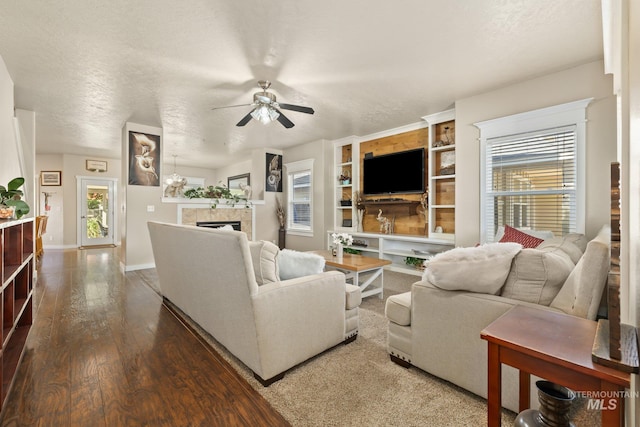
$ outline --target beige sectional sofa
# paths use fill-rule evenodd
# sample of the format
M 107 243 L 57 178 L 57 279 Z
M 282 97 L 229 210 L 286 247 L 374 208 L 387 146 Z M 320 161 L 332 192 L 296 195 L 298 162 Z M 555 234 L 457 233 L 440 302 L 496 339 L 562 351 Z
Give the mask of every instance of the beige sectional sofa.
M 610 229 L 606 225 L 595 238 L 586 244 L 587 240 L 575 235 L 547 240 L 536 249 L 523 249 L 513 258 L 503 283 L 497 283 L 495 294 L 474 292 L 474 282 L 481 281 L 476 271 L 467 270 L 463 262 L 457 263 L 456 274 L 467 274 L 466 283 L 459 283 L 459 290 L 444 289 L 427 279 L 442 280 L 440 276 L 425 274 L 425 279 L 413 284 L 410 292 L 389 297 L 385 307 L 388 320 L 388 351 L 393 361 L 405 367 L 414 366 L 455 384 L 482 397 L 487 397 L 487 343 L 480 338 L 480 331 L 515 305 L 522 304 L 542 310 L 558 311 L 595 320 L 602 298 L 610 263 Z M 502 403 L 504 407 L 518 412 L 518 375 L 515 369 L 503 365 Z M 572 267 L 565 278 L 551 270 L 564 268 L 568 261 Z M 532 390 L 532 406 L 537 406 L 537 393 Z M 558 286 L 559 290 L 549 290 L 546 286 Z M 544 277 L 531 277 L 536 274 Z
M 268 250 L 275 245 L 259 242 L 249 242 L 245 233 L 182 225 L 152 222 L 148 224 L 162 296 L 194 321 L 254 372 L 254 376 L 266 386 L 282 378 L 288 369 L 338 344 L 354 340 L 358 332 L 358 307 L 361 301 L 360 288 L 345 283 L 344 273 L 328 272 L 284 280 L 277 278 L 277 251 Z

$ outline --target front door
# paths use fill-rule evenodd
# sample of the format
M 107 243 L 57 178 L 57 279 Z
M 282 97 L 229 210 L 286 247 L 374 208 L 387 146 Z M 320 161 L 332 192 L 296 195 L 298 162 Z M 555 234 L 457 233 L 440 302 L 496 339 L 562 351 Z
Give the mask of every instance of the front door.
M 115 179 L 98 179 L 82 177 L 79 180 L 78 202 L 79 210 L 79 224 L 80 246 L 84 247 L 89 246 L 104 245 L 115 244 L 115 231 L 114 216 L 116 200 L 115 201 Z

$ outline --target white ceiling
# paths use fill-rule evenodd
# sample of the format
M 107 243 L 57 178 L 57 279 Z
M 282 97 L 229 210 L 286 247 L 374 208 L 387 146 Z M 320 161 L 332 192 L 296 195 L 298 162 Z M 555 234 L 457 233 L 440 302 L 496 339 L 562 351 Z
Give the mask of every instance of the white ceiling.
M 178 164 L 216 168 L 246 158 L 247 150 L 259 147 L 281 148 L 312 141 L 373 133 L 420 121 L 420 117 L 449 108 L 456 100 L 540 75 L 602 58 L 601 6 L 599 0 L 321 0 L 232 0 L 65 0 L 0 0 L 0 52 L 15 83 L 15 107 L 37 112 L 37 152 L 121 157 L 121 129 L 127 121 L 164 128 L 165 160 L 176 154 Z M 297 126 L 287 130 L 276 122 L 265 126 L 253 120 L 243 128 L 234 126 L 252 108 L 242 107 L 212 111 L 213 107 L 249 103 L 260 79 L 272 80 L 272 89 L 280 102 L 314 107 L 315 115 L 284 111 Z

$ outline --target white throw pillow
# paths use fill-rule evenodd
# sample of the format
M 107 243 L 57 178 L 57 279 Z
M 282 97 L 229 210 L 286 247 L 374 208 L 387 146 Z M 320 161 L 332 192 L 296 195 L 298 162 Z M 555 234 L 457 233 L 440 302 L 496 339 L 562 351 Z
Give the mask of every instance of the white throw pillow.
M 566 253 L 559 249 L 553 249 L 543 250 L 530 248 L 521 250 L 513 260 L 510 272 L 501 294 L 504 297 L 548 306 L 556 296 L 574 267 L 572 260 Z
M 279 280 L 279 271 L 277 259 L 279 255 L 279 248 L 273 243 L 266 241 L 250 241 L 249 244 L 256 281 L 259 286 L 267 283 L 274 282 Z
M 504 284 L 510 270 L 512 258 L 523 248 L 519 243 L 491 243 L 480 246 L 465 248 L 456 248 L 436 255 L 428 261 L 424 276 L 427 280 L 437 287 L 448 290 L 463 290 L 480 293 L 497 294 Z
M 321 256 L 317 254 L 305 252 L 301 252 L 287 249 L 282 249 L 277 259 L 279 268 L 279 276 L 281 280 L 285 280 L 305 276 L 316 274 L 323 272 L 325 264 L 325 259 Z

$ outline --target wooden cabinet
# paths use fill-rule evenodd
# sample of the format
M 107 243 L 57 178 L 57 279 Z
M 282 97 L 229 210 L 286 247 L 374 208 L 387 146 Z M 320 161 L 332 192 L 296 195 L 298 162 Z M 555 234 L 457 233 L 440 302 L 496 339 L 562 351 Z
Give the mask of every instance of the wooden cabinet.
M 429 229 L 428 236 L 432 238 L 454 241 L 455 233 L 455 110 L 447 110 L 447 111 L 422 118 L 429 124 L 429 164 L 428 168 L 429 204 Z
M 34 256 L 34 225 L 33 218 L 14 221 L 0 220 L 0 252 L 2 256 L 0 263 L 0 276 L 2 280 L 2 304 L 0 308 L 2 312 L 2 348 L 0 354 L 1 399 L 0 406 L 4 403 L 22 354 L 26 340 L 33 318 L 33 290 L 35 261 Z

